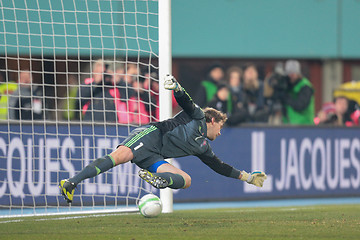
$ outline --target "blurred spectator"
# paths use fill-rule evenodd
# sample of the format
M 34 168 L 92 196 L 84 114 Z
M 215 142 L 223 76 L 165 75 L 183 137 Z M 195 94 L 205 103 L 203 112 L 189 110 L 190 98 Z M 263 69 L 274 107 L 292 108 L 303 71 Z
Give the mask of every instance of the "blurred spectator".
M 66 97 L 65 101 L 63 101 L 61 108 L 62 109 L 64 110 L 63 114 L 63 118 L 66 120 L 72 120 L 79 119 L 80 113 L 80 112 L 77 105 L 78 102 L 77 97 L 79 89 L 79 84 L 78 77 L 75 75 L 69 75 L 67 78 L 66 93 Z
M 358 104 L 357 107 L 355 111 L 353 111 L 350 115 L 351 121 L 352 122 L 346 125 L 348 126 L 360 126 L 360 108 Z
M 218 85 L 223 81 L 224 77 L 224 70 L 222 66 L 222 65 L 216 63 L 211 66 L 208 72 L 206 79 L 201 82 L 201 85 L 197 93 L 194 98 L 195 103 L 199 105 L 201 107 L 205 107 L 212 100 L 216 93 L 218 89 Z M 230 100 L 231 96 L 229 96 Z
M 113 72 L 113 81 L 115 85 L 117 85 L 121 83 L 121 82 L 125 82 L 125 72 L 124 65 L 120 63 L 115 62 L 114 64 L 108 66 L 108 72 Z
M 133 86 L 135 93 L 131 97 L 128 102 L 129 110 L 129 116 L 130 122 L 138 125 L 142 125 L 150 123 L 151 119 L 151 115 L 153 115 L 156 111 L 156 105 L 152 104 L 156 102 L 156 100 L 152 97 L 150 92 L 149 91 L 145 91 L 144 86 L 145 77 L 139 77 L 139 79 L 135 81 L 133 81 Z
M 151 122 L 156 121 L 158 121 L 160 117 L 159 106 L 159 77 L 157 71 L 154 69 L 149 72 L 147 69 L 143 72 L 144 76 L 144 79 L 143 86 L 145 90 L 146 91 L 150 94 L 151 104 L 155 106 L 155 107 L 154 111 L 151 111 Z M 173 103 L 174 105 L 174 100 Z
M 247 119 L 245 118 L 246 114 L 236 107 L 230 99 L 229 101 L 230 89 L 225 83 L 221 83 L 218 87 L 218 91 L 217 92 L 213 98 L 208 104 L 207 106 L 211 107 L 220 111 L 227 114 L 228 119 L 226 123 L 227 125 L 232 126 L 238 125 L 239 123 L 243 122 Z
M 246 113 L 246 117 L 248 122 L 267 122 L 268 120 L 269 112 L 268 108 L 265 104 L 264 91 L 264 86 L 262 81 L 258 77 L 258 72 L 256 66 L 251 64 L 246 67 L 244 71 L 241 100 L 242 106 L 239 107 Z
M 4 120 L 8 119 L 8 108 L 9 96 L 16 90 L 18 86 L 17 83 L 13 82 L 8 82 L 7 79 L 6 73 L 2 72 L 0 72 L 0 120 Z
M 145 78 L 143 85 L 145 90 L 150 92 L 152 104 L 156 106 L 155 111 L 155 112 L 151 111 L 152 119 L 151 121 L 158 121 L 160 118 L 160 114 L 159 109 L 160 111 L 159 104 L 160 104 L 159 99 L 159 78 L 158 73 L 156 69 L 151 69 L 151 73 L 146 68 L 143 74 Z M 172 91 L 172 107 L 173 115 L 174 115 L 180 111 L 180 107 L 179 107 L 175 98 Z
M 144 71 L 143 72 L 144 80 L 143 84 L 145 89 L 149 91 L 153 97 L 158 96 L 159 92 L 159 77 L 157 71 L 154 69 L 149 72 L 147 69 Z
M 91 77 L 84 80 L 84 85 L 81 85 L 77 97 L 78 101 L 77 106 L 81 106 L 82 115 L 82 119 L 86 121 L 113 122 L 128 123 L 127 105 L 125 101 L 121 101 L 121 97 L 120 92 L 113 82 L 113 73 L 107 71 L 108 65 L 102 60 L 98 60 L 93 64 Z
M 349 126 L 355 126 L 359 125 L 360 111 L 357 103 L 348 99 L 345 97 L 340 96 L 334 99 L 334 103 L 330 102 L 331 103 L 324 103 L 321 109 L 314 120 L 315 125 L 326 125 Z
M 112 75 L 112 81 L 114 86 L 115 84 L 120 94 L 121 101 L 122 101 L 126 102 L 134 93 L 134 89 L 132 88 L 132 84 L 135 79 L 136 79 L 137 75 L 131 76 L 125 74 L 125 69 L 123 64 L 115 62 L 114 64 L 110 64 L 107 68 L 107 73 Z M 137 74 L 137 69 L 135 73 L 133 70 L 132 74 Z M 130 64 L 135 67 L 137 66 L 132 64 Z
M 345 97 L 337 97 L 334 103 L 337 117 L 337 121 L 338 125 L 344 125 L 349 127 L 359 125 L 360 112 L 358 103 Z
M 348 111 L 347 111 L 350 116 L 350 121 L 345 123 L 346 126 L 359 126 L 360 124 L 360 103 L 354 100 L 349 100 L 349 104 Z
M 337 119 L 335 104 L 332 102 L 327 102 L 322 105 L 322 109 L 318 112 L 317 117 L 315 117 L 314 122 L 316 125 L 322 125 L 333 124 L 337 125 L 338 123 L 338 117 Z
M 264 95 L 266 104 L 269 108 L 269 124 L 278 125 L 282 124 L 282 121 L 284 109 L 283 102 L 285 97 L 287 93 L 289 78 L 285 75 L 283 63 L 281 62 L 277 62 L 274 68 L 274 71 L 267 76 L 264 81 Z
M 28 70 L 23 70 L 19 72 L 18 87 L 16 91 L 10 96 L 9 103 L 9 119 L 26 120 L 45 120 L 45 104 L 43 94 L 43 89 L 40 85 L 36 85 L 32 84 L 32 73 Z
M 231 115 L 232 111 L 232 104 L 228 99 L 230 92 L 230 90 L 228 86 L 227 85 L 223 83 L 218 85 L 218 90 L 213 98 L 207 105 L 209 107 L 211 107 L 216 109 L 224 113 L 226 113 L 228 117 Z
M 127 86 L 131 86 L 132 84 L 137 78 L 140 72 L 138 65 L 132 63 L 128 63 L 127 66 L 124 79 L 126 87 Z
M 334 102 L 336 117 L 337 115 L 337 122 L 336 120 L 337 125 L 345 125 L 346 122 L 351 121 L 350 117 L 349 108 L 349 100 L 345 97 L 337 97 Z
M 301 74 L 301 70 L 299 61 L 295 60 L 288 60 L 285 64 L 285 73 L 289 79 L 289 84 L 287 94 L 284 98 L 284 105 L 286 113 L 283 117 L 283 122 L 291 124 L 304 124 L 306 125 L 313 124 L 314 114 L 315 109 L 314 102 L 314 92 L 313 87 L 310 81 Z
M 233 101 L 234 104 L 238 104 L 241 100 L 242 99 L 241 92 L 241 80 L 243 72 L 241 68 L 236 66 L 232 66 L 234 67 L 230 67 L 226 72 L 227 72 L 227 80 L 229 84 L 230 88 L 230 90 Z

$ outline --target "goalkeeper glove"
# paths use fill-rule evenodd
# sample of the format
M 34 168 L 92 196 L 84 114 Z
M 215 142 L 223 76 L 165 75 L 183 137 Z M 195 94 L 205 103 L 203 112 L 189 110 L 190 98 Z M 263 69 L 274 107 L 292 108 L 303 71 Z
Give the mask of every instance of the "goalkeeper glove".
M 267 176 L 264 172 L 260 171 L 255 171 L 251 173 L 248 173 L 244 171 L 241 171 L 241 176 L 240 180 L 245 181 L 250 184 L 252 184 L 258 187 L 262 187 L 263 185 L 264 180 L 268 177 Z
M 174 90 L 176 92 L 180 91 L 182 89 L 181 86 L 173 76 L 169 74 L 168 73 L 165 77 L 164 85 L 165 89 L 172 90 Z

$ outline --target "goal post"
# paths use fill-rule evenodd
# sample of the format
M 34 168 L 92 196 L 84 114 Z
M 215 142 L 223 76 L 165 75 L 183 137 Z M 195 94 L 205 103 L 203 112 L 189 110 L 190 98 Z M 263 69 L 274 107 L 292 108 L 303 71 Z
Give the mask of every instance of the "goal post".
M 130 163 L 120 165 L 103 174 L 80 183 L 75 191 L 73 203 L 70 207 L 60 194 L 58 184 L 61 179 L 71 177 L 92 161 L 114 150 L 128 135 L 136 127 L 171 117 L 172 112 L 170 91 L 163 91 L 163 76 L 171 71 L 171 0 L 0 0 L 0 217 L 49 214 L 138 211 L 136 205 L 141 196 L 151 192 L 161 196 L 164 206 L 164 212 L 172 212 L 172 195 L 170 191 L 164 195 L 143 181 L 137 175 L 138 167 Z
M 160 1 L 159 2 L 159 64 L 160 86 L 165 86 L 164 85 L 164 78 L 166 74 L 172 74 L 171 34 L 171 0 Z M 172 111 L 171 96 L 171 92 L 162 87 L 160 87 L 160 120 L 165 120 L 171 117 Z M 163 206 L 163 213 L 171 213 L 173 210 L 173 192 L 169 187 L 164 189 L 160 190 L 160 196 Z M 172 163 L 172 159 L 168 159 L 169 162 Z

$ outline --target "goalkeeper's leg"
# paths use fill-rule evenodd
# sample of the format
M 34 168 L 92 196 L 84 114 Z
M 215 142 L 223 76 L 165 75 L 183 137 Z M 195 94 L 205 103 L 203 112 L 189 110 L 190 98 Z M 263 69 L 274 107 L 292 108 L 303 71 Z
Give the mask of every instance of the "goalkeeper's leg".
M 156 173 L 148 171 L 149 170 L 141 169 L 139 172 L 139 176 L 144 180 L 149 183 L 156 188 L 160 188 L 160 189 L 168 187 L 174 189 L 179 189 L 186 188 L 190 187 L 191 183 L 191 178 L 188 174 L 181 170 L 168 163 L 164 163 L 159 166 L 158 166 L 156 170 L 155 169 Z
M 61 193 L 67 201 L 68 203 L 72 203 L 74 192 L 75 187 L 82 181 L 88 178 L 94 177 L 102 173 L 107 171 L 115 166 L 120 164 L 125 163 L 133 159 L 133 154 L 131 149 L 127 147 L 123 146 L 119 146 L 117 149 L 110 154 L 103 157 L 97 159 L 93 162 L 88 165 L 76 175 L 69 179 L 64 179 L 60 181 L 59 186 Z
M 191 186 L 191 177 L 185 172 L 168 163 L 166 164 L 162 164 L 157 170 L 157 174 L 160 176 L 166 177 L 167 176 L 181 176 L 181 180 L 180 178 L 177 178 L 182 187 L 180 188 L 187 188 Z

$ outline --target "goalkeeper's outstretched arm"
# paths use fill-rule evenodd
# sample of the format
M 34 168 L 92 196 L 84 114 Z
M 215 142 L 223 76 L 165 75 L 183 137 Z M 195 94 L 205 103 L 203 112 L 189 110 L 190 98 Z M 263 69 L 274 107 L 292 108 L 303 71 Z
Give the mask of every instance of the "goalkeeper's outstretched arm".
M 267 177 L 265 173 L 261 171 L 255 171 L 251 173 L 247 173 L 246 171 L 240 171 L 233 167 L 223 162 L 215 155 L 209 156 L 205 154 L 200 155 L 196 156 L 199 157 L 201 161 L 207 165 L 213 170 L 218 173 L 227 177 L 239 179 L 246 182 L 250 184 L 252 184 L 258 187 L 262 187 L 263 186 L 263 182 L 265 181 Z

